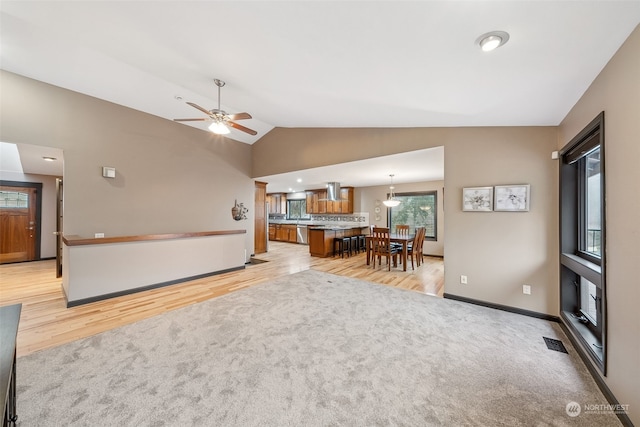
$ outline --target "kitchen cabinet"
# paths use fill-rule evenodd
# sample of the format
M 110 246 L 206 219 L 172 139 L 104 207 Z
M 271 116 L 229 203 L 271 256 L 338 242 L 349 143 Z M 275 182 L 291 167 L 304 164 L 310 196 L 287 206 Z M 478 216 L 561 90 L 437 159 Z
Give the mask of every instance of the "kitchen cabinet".
M 306 196 L 307 213 L 312 214 L 352 214 L 354 210 L 354 187 L 343 187 L 340 191 L 340 196 L 341 200 L 337 201 L 327 201 L 327 190 L 313 190 L 307 191 Z
M 318 257 L 330 257 L 334 256 L 334 238 L 338 238 L 355 236 L 363 233 L 363 229 L 358 227 L 343 229 L 333 229 L 309 227 L 308 237 L 309 243 L 310 255 Z
M 269 240 L 282 241 L 286 242 L 297 243 L 297 226 L 290 224 L 269 224 Z
M 286 193 L 271 193 L 266 195 L 266 199 L 269 204 L 269 214 L 286 214 L 287 206 L 287 200 Z
M 267 241 L 268 237 L 264 234 L 266 233 L 267 218 L 268 214 L 265 209 L 266 193 L 266 187 L 267 183 L 256 181 L 255 184 L 255 193 L 254 202 L 255 200 L 254 228 L 255 232 L 254 237 L 254 250 L 256 254 L 264 253 L 267 252 Z
M 327 194 L 326 190 L 313 190 L 306 193 L 306 209 L 308 214 L 321 214 L 326 213 L 326 208 L 327 204 L 326 197 L 327 199 Z

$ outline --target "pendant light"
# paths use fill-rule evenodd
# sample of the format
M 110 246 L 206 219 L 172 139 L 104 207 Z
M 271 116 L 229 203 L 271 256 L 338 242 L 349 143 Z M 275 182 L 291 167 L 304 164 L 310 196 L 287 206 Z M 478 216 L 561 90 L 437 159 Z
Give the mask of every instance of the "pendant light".
M 389 195 L 387 199 L 383 201 L 383 204 L 388 207 L 394 207 L 398 206 L 401 202 L 399 200 L 395 199 L 393 189 L 394 191 L 393 180 L 393 174 L 390 174 L 391 182 L 390 191 Z

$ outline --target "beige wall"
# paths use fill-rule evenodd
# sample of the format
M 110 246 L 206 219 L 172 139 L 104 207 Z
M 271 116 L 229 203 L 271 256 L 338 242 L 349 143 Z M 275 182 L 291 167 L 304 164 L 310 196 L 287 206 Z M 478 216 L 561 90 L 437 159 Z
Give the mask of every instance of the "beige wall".
M 57 147 L 64 150 L 65 166 L 64 178 L 65 182 L 64 219 L 65 234 L 91 237 L 98 232 L 111 236 L 238 229 L 247 229 L 246 246 L 248 254 L 253 253 L 253 215 L 254 183 L 250 177 L 251 157 L 250 146 L 174 122 L 3 71 L 0 75 L 1 97 L 0 141 Z M 231 210 L 236 199 L 249 207 L 248 220 L 237 222 L 232 219 Z M 103 179 L 100 171 L 103 166 L 116 167 L 117 179 Z
M 42 192 L 41 229 L 41 258 L 52 258 L 56 256 L 56 236 L 53 234 L 56 230 L 56 217 L 57 213 L 56 206 L 56 177 L 44 175 L 32 174 L 27 174 L 5 171 L 0 171 L 0 180 L 24 182 L 39 183 L 43 183 Z
M 444 226 L 443 195 L 444 181 L 432 181 L 428 182 L 424 182 L 404 184 L 394 184 L 394 191 L 398 193 L 421 191 L 437 191 L 437 241 L 425 241 L 423 251 L 424 253 L 429 255 L 444 256 Z M 386 227 L 387 223 L 387 210 L 384 205 L 380 204 L 380 220 L 376 222 L 374 210 L 376 206 L 376 201 L 380 201 L 385 200 L 389 191 L 389 185 L 385 186 L 360 187 L 355 189 L 354 198 L 354 203 L 355 211 L 360 212 L 369 212 L 369 218 L 370 224 L 382 227 Z
M 324 166 L 427 148 L 442 146 L 450 135 L 450 130 L 446 128 L 335 128 L 275 128 L 252 146 L 252 176 L 257 177 Z
M 445 292 L 462 296 L 558 316 L 559 304 L 558 287 L 557 162 L 551 159 L 551 152 L 557 149 L 557 127 L 490 127 L 484 128 L 341 129 L 275 129 L 253 145 L 253 176 L 273 174 L 384 155 L 440 146 L 445 146 L 444 213 Z M 504 185 L 505 184 L 531 184 L 531 211 L 522 213 L 474 213 L 462 212 L 461 192 L 463 187 Z M 532 294 L 526 297 L 522 292 L 522 284 L 532 285 Z M 459 276 L 468 275 L 469 285 L 459 285 Z M 358 210 L 370 212 L 366 199 Z
M 603 110 L 605 114 L 606 245 L 607 339 L 607 375 L 605 381 L 621 404 L 629 404 L 629 415 L 634 424 L 640 425 L 640 309 L 640 287 L 638 283 L 638 267 L 640 263 L 640 200 L 638 186 L 640 182 L 640 141 L 640 27 L 637 27 L 625 43 L 614 56 L 560 125 L 558 149 L 566 144 Z
M 557 134 L 555 128 L 486 128 L 478 129 L 445 146 L 445 272 L 445 292 L 456 295 L 553 315 L 559 315 L 558 274 L 558 240 L 557 161 L 551 159 L 551 152 L 555 150 Z M 528 183 L 531 187 L 530 208 L 529 212 L 462 212 L 462 188 Z M 531 295 L 524 295 L 521 288 L 525 284 L 531 285 Z M 467 275 L 468 285 L 460 284 L 460 275 Z

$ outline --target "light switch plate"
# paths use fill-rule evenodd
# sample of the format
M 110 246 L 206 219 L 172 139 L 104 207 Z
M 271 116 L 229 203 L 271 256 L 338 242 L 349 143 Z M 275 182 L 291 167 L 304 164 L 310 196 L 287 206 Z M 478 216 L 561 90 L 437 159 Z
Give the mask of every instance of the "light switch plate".
M 116 172 L 115 168 L 111 167 L 103 167 L 102 176 L 106 178 L 115 178 L 116 176 Z

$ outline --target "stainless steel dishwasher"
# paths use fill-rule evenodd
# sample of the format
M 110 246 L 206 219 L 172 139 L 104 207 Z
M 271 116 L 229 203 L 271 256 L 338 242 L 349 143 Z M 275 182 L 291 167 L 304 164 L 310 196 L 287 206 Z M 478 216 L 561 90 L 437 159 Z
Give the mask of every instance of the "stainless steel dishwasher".
M 306 225 L 302 225 L 298 224 L 297 227 L 297 243 L 302 244 L 308 244 L 308 226 Z

